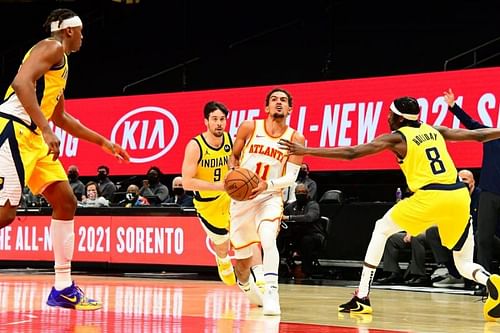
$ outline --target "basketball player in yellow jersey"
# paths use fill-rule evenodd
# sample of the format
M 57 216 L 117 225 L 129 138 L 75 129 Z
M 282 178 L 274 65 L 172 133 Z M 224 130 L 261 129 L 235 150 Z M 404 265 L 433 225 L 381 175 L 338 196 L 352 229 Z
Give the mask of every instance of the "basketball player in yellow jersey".
M 228 254 L 230 248 L 229 235 L 229 209 L 230 199 L 224 189 L 224 179 L 229 170 L 228 164 L 232 149 L 232 141 L 229 135 L 225 130 L 228 111 L 224 104 L 214 101 L 210 101 L 204 105 L 204 120 L 207 130 L 203 133 L 190 140 L 186 147 L 182 169 L 182 181 L 184 189 L 194 191 L 194 197 L 193 201 L 202 227 L 213 244 L 215 250 L 219 276 L 225 284 L 233 286 L 236 282 L 233 267 Z M 255 265 L 260 264 L 257 258 Z
M 445 140 L 462 141 L 466 140 L 489 141 L 500 137 L 500 129 L 479 129 L 475 130 L 451 129 L 444 127 L 432 127 L 418 121 L 420 109 L 416 99 L 409 97 L 402 97 L 395 100 L 390 106 L 389 123 L 392 133 L 379 136 L 369 143 L 351 147 L 325 148 L 308 148 L 286 141 L 281 142 L 291 154 L 308 155 L 340 159 L 353 159 L 387 150 L 393 151 L 406 179 L 408 187 L 414 194 L 410 197 L 396 203 L 376 224 L 365 257 L 361 279 L 357 293 L 350 301 L 339 306 L 339 312 L 346 312 L 368 314 L 372 312 L 368 294 L 376 269 L 380 262 L 387 238 L 400 230 L 404 230 L 415 236 L 430 227 L 437 225 L 443 245 L 452 250 L 457 268 L 461 275 L 488 287 L 490 293 L 483 309 L 484 318 L 489 321 L 500 318 L 500 302 L 499 298 L 500 276 L 488 274 L 481 265 L 473 263 L 473 253 L 474 243 L 469 218 L 469 208 L 470 198 L 467 185 L 459 180 L 455 166 L 446 148 Z
M 285 89 L 277 88 L 269 92 L 265 102 L 267 118 L 253 121 L 245 121 L 239 126 L 236 137 L 230 164 L 234 167 L 240 166 L 254 171 L 260 178 L 259 184 L 254 190 L 248 201 L 232 201 L 230 210 L 231 218 L 230 235 L 232 244 L 235 249 L 236 265 L 236 272 L 239 286 L 252 302 L 263 305 L 263 315 L 277 315 L 281 313 L 279 301 L 278 286 L 279 253 L 276 244 L 276 240 L 283 211 L 282 189 L 294 184 L 301 166 L 303 158 L 297 155 L 288 157 L 285 150 L 280 148 L 278 143 L 281 137 L 301 144 L 305 142 L 304 136 L 286 125 L 286 119 L 292 110 L 292 96 Z M 251 254 L 251 245 L 260 242 L 264 253 L 263 258 L 264 279 L 266 283 L 264 294 L 261 299 L 250 278 Z
M 95 310 L 103 307 L 100 302 L 86 297 L 71 279 L 71 262 L 74 245 L 74 215 L 76 207 L 76 199 L 69 184 L 64 168 L 58 159 L 60 151 L 60 141 L 48 125 L 49 118 L 57 126 L 74 136 L 99 145 L 107 152 L 122 160 L 129 160 L 128 154 L 119 146 L 84 126 L 65 111 L 63 94 L 68 73 L 68 55 L 79 50 L 82 42 L 82 22 L 75 13 L 67 9 L 57 9 L 50 13 L 44 26 L 51 32 L 51 37 L 40 41 L 28 51 L 0 107 L 0 228 L 6 227 L 14 220 L 25 183 L 34 194 L 42 193 L 52 207 L 51 236 L 55 260 L 55 282 L 47 301 L 47 305 L 83 310 Z

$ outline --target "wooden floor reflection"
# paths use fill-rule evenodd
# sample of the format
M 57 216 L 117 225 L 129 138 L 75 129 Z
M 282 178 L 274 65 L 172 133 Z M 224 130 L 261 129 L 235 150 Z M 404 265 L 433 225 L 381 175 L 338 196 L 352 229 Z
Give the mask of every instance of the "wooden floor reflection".
M 52 275 L 0 274 L 0 332 L 78 332 L 82 333 L 121 332 L 202 332 L 206 333 L 247 332 L 392 332 L 396 331 L 427 332 L 500 332 L 500 323 L 485 323 L 482 317 L 482 303 L 475 296 L 437 293 L 379 290 L 372 292 L 372 301 L 375 311 L 373 316 L 360 316 L 338 315 L 336 307 L 351 297 L 352 288 L 287 284 L 280 285 L 282 313 L 280 317 L 263 316 L 261 308 L 251 306 L 237 287 L 227 287 L 220 282 L 210 281 L 116 277 L 74 276 L 77 282 L 88 295 L 103 300 L 104 306 L 101 311 L 87 312 L 48 307 L 45 302 L 52 283 Z

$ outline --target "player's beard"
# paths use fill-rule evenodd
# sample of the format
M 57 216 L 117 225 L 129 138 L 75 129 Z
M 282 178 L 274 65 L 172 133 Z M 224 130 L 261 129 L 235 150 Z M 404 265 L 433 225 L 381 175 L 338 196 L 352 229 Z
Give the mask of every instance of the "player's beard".
M 280 119 L 285 118 L 285 115 L 281 113 L 274 113 L 270 116 L 274 119 Z
M 223 136 L 224 132 L 223 130 L 215 130 L 211 133 L 216 137 L 218 137 L 218 138 Z

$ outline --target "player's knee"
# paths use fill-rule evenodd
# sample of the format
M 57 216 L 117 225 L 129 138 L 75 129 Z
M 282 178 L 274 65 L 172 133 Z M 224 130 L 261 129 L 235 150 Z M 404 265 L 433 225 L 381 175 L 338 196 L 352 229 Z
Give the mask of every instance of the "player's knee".
M 63 212 L 68 213 L 74 214 L 76 210 L 77 205 L 77 201 L 75 196 L 73 195 L 69 195 L 71 196 L 66 196 L 60 200 L 57 200 L 57 202 L 52 204 L 54 210 Z

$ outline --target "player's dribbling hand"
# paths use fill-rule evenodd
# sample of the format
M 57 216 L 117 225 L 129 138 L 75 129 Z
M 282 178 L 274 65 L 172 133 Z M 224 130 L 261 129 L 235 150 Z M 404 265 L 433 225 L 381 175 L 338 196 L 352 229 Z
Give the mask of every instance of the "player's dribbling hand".
M 268 188 L 267 182 L 259 178 L 259 182 L 257 186 L 253 189 L 251 194 L 248 198 L 248 200 L 252 200 L 253 199 Z
M 304 155 L 305 153 L 305 149 L 306 149 L 303 145 L 284 139 L 280 139 L 279 144 L 281 149 L 285 149 L 287 150 L 289 155 Z
M 102 146 L 103 149 L 108 153 L 116 157 L 120 162 L 122 161 L 129 162 L 130 158 L 129 154 L 119 145 L 108 140 L 106 140 Z

